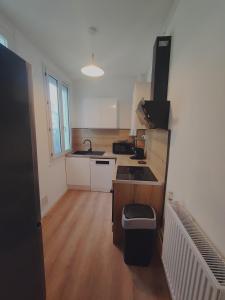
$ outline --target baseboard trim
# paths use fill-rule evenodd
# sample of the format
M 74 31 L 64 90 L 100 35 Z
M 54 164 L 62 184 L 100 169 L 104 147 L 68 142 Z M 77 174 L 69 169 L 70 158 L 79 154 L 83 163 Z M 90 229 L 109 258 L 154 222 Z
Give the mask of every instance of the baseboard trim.
M 71 190 L 75 190 L 90 191 L 91 190 L 90 186 L 76 185 L 68 185 L 68 189 Z

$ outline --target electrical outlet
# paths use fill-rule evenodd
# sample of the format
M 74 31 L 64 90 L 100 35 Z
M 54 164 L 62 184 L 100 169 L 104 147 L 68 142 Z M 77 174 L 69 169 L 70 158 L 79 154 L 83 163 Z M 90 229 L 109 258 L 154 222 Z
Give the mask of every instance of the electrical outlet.
M 168 194 L 168 199 L 169 201 L 173 201 L 174 200 L 174 196 L 173 192 L 169 191 Z

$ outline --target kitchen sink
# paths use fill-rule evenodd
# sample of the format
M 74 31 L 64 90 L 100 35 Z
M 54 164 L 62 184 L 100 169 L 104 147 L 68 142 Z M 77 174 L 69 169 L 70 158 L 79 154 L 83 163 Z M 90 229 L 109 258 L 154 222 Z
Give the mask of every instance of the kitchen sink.
M 91 151 L 79 150 L 81 151 L 76 151 L 72 153 L 75 155 L 80 155 L 95 156 L 101 156 L 106 152 L 102 151 Z

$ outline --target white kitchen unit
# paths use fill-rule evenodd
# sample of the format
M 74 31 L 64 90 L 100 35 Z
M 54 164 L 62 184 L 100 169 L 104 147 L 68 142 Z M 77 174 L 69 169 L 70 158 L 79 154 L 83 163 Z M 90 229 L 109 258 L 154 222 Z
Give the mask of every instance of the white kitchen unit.
M 136 130 L 139 129 L 146 129 L 146 127 L 141 124 L 137 116 L 136 111 L 138 104 L 142 99 L 149 100 L 150 100 L 150 91 L 151 89 L 150 82 L 144 82 L 138 81 L 134 83 L 133 98 L 132 106 L 131 119 L 131 127 L 130 134 L 134 136 L 136 135 Z
M 115 98 L 87 98 L 82 101 L 82 108 L 81 110 L 82 118 L 81 118 L 83 123 L 82 127 L 85 128 L 97 128 L 114 129 L 118 128 L 118 108 L 117 99 Z
M 70 188 L 74 188 L 84 190 L 90 190 L 90 161 L 89 157 L 74 157 L 70 156 L 72 157 L 66 157 L 66 168 L 67 180 L 67 184 Z
M 112 181 L 113 175 L 115 171 L 115 159 L 90 159 L 91 180 L 91 191 L 95 191 L 108 192 L 112 189 Z

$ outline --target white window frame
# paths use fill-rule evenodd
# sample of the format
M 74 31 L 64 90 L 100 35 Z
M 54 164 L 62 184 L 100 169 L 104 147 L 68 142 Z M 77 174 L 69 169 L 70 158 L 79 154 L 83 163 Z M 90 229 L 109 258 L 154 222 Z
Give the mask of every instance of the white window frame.
M 43 67 L 43 71 L 45 90 L 46 98 L 47 116 L 48 134 L 50 159 L 53 160 L 64 156 L 68 153 L 71 152 L 72 146 L 72 138 L 71 121 L 69 108 L 70 106 L 70 95 L 71 97 L 70 89 L 70 85 L 66 81 L 61 79 L 58 75 L 53 72 L 48 68 L 45 66 Z M 52 130 L 52 121 L 51 108 L 48 82 L 48 76 L 50 76 L 56 80 L 58 85 L 58 89 L 57 91 L 58 97 L 59 111 L 60 131 L 61 147 L 61 151 L 59 154 L 55 154 L 54 151 L 53 143 Z M 62 87 L 65 86 L 68 90 L 68 107 L 69 129 L 70 149 L 66 150 L 65 149 L 64 127 L 63 125 L 64 123 L 63 114 L 62 93 Z

